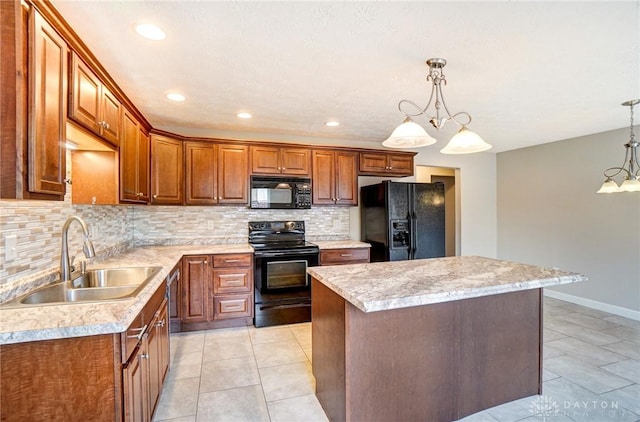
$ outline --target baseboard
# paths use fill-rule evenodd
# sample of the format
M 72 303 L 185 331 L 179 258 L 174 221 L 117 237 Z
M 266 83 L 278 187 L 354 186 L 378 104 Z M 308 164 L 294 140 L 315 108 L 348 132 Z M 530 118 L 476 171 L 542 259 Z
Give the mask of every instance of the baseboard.
M 544 289 L 544 295 L 557 299 L 588 307 L 638 321 L 640 321 L 640 311 L 637 311 L 605 303 L 568 294 L 548 289 Z

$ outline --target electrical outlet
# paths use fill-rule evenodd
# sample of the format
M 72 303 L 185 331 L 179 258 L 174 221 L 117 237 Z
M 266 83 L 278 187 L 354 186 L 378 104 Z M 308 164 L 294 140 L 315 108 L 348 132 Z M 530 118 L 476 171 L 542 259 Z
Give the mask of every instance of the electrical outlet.
M 5 237 L 5 261 L 7 262 L 15 260 L 17 257 L 17 235 L 9 235 Z

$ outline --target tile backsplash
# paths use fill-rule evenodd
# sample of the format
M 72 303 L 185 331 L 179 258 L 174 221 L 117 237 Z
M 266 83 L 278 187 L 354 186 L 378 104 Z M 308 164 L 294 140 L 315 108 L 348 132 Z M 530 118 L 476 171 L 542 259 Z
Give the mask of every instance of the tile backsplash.
M 7 290 L 15 290 L 17 284 L 38 279 L 40 284 L 53 280 L 59 268 L 61 233 L 62 227 L 68 216 L 79 215 L 88 225 L 98 258 L 131 246 L 156 245 L 241 243 L 247 240 L 247 221 L 292 219 L 306 221 L 307 240 L 337 240 L 349 238 L 349 207 L 316 207 L 309 210 L 253 210 L 245 207 L 214 206 L 210 207 L 164 206 L 72 205 L 69 192 L 63 201 L 32 201 L 0 200 L 0 303 L 5 299 Z M 69 252 L 83 260 L 81 228 L 74 223 L 69 230 Z M 5 258 L 5 238 L 15 234 L 17 241 L 16 259 L 7 262 Z

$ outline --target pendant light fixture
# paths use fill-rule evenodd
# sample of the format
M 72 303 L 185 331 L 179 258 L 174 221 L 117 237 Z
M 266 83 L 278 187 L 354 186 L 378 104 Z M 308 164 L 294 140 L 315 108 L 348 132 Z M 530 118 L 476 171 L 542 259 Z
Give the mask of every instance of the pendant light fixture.
M 459 112 L 452 115 L 449 111 L 445 102 L 442 91 L 442 84 L 446 84 L 446 79 L 443 70 L 447 60 L 440 58 L 431 58 L 425 62 L 429 67 L 429 72 L 426 79 L 431 82 L 431 94 L 427 105 L 423 108 L 419 107 L 415 102 L 404 99 L 399 102 L 398 108 L 406 117 L 403 123 L 394 130 L 389 138 L 384 141 L 381 145 L 392 148 L 412 148 L 426 146 L 433 144 L 437 141 L 432 137 L 418 124 L 413 121 L 412 117 L 426 115 L 430 105 L 434 100 L 435 116 L 431 117 L 429 121 L 433 127 L 439 131 L 447 121 L 452 120 L 461 127 L 457 134 L 453 136 L 448 145 L 440 151 L 445 154 L 464 154 L 485 151 L 492 147 L 475 133 L 469 130 L 467 126 L 471 121 L 471 116 L 465 112 Z M 414 107 L 416 111 L 412 114 L 402 109 L 408 105 Z M 465 122 L 458 121 L 459 117 L 465 117 Z M 441 114 L 441 107 L 446 112 L 446 116 Z
M 630 107 L 630 139 L 628 143 L 624 144 L 625 148 L 625 158 L 622 166 L 609 168 L 604 171 L 605 180 L 601 187 L 596 193 L 638 192 L 640 192 L 640 163 L 638 157 L 638 149 L 640 143 L 635 140 L 634 129 L 634 122 L 633 107 L 640 103 L 640 99 L 625 101 L 622 105 Z M 625 178 L 619 186 L 613 178 L 623 173 Z M 625 168 L 625 163 L 628 166 Z

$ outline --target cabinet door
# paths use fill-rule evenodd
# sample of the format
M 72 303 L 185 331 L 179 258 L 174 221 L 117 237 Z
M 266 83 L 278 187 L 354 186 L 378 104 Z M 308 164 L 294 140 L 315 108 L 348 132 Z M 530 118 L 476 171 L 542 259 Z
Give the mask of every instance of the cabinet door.
M 146 346 L 146 339 L 143 339 L 140 346 L 131 358 L 123 372 L 124 396 L 124 412 L 126 421 L 142 422 L 146 422 L 150 419 L 148 407 L 148 380 L 147 382 L 148 372 Z
M 149 415 L 152 415 L 158 400 L 169 362 L 168 349 L 168 335 L 167 304 L 165 300 L 158 311 L 150 326 L 149 335 L 147 340 L 148 344 L 148 367 L 149 371 L 148 396 Z
M 164 204 L 181 205 L 183 201 L 183 145 L 182 141 L 160 136 L 153 135 L 151 138 L 151 179 L 152 191 L 151 204 Z
M 143 128 L 139 126 L 137 165 L 137 178 L 138 182 L 137 187 L 139 200 L 143 203 L 148 203 L 150 198 L 150 138 Z
M 100 127 L 98 123 L 100 119 L 101 83 L 98 78 L 92 71 L 76 54 L 72 54 L 71 66 L 72 64 L 71 79 L 73 84 L 69 114 L 70 118 L 97 135 L 100 135 Z
M 281 173 L 291 175 L 307 176 L 310 174 L 311 154 L 309 149 L 301 148 L 282 148 L 280 156 L 281 162 Z
M 123 134 L 119 151 L 120 159 L 120 200 L 124 202 L 141 202 L 138 187 L 138 152 L 140 132 L 139 125 L 136 119 L 126 110 L 123 111 Z
M 251 152 L 251 167 L 252 173 L 269 174 L 281 174 L 280 155 L 280 148 L 276 147 L 260 146 L 251 146 L 250 150 Z
M 183 256 L 182 287 L 182 300 L 181 315 L 182 321 L 187 323 L 194 322 L 205 322 L 210 320 L 210 288 L 211 272 L 210 257 L 206 255 Z
M 312 189 L 313 203 L 318 205 L 325 204 L 331 205 L 335 203 L 335 169 L 334 164 L 335 160 L 334 151 L 314 150 L 312 154 L 313 160 L 313 177 L 312 175 L 313 184 Z
M 387 162 L 387 155 L 383 153 L 361 153 L 360 156 L 359 168 L 360 172 L 365 173 L 386 173 L 388 165 Z
M 389 172 L 399 175 L 403 175 L 410 176 L 414 174 L 413 165 L 413 157 L 411 157 L 400 155 L 391 155 L 391 153 L 388 157 L 388 162 Z
M 119 146 L 122 107 L 117 98 L 104 86 L 102 86 L 101 105 L 101 120 L 97 123 L 102 127 L 100 128 L 102 137 L 114 146 Z
M 337 205 L 347 205 L 356 206 L 358 202 L 357 164 L 357 153 L 336 151 L 335 156 L 335 196 Z
M 32 8 L 29 18 L 29 116 L 28 139 L 28 188 L 30 192 L 63 196 L 65 192 L 66 162 L 65 142 L 66 135 L 67 95 L 67 72 L 68 48 L 65 42 L 42 17 Z
M 223 204 L 248 204 L 249 166 L 249 151 L 247 146 L 220 144 L 218 147 L 218 203 Z
M 185 150 L 185 184 L 186 188 L 185 203 L 193 205 L 211 205 L 217 203 L 217 155 L 216 144 L 209 142 L 185 142 L 184 146 Z

